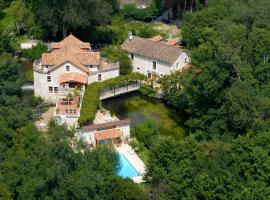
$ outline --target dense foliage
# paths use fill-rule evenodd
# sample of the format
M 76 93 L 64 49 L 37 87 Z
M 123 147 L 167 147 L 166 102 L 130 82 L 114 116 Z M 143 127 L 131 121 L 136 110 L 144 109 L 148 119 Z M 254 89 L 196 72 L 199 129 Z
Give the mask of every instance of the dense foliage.
M 84 125 L 93 121 L 96 113 L 100 104 L 100 93 L 103 89 L 112 87 L 113 88 L 119 85 L 124 84 L 128 84 L 130 80 L 131 81 L 137 81 L 144 80 L 146 77 L 144 75 L 137 73 L 133 73 L 129 74 L 106 80 L 102 82 L 95 82 L 89 85 L 86 90 L 83 99 L 82 108 L 81 106 L 80 116 L 78 121 L 80 125 Z
M 128 4 L 124 5 L 122 9 L 121 10 L 121 15 L 126 19 L 130 19 L 142 21 L 151 20 L 155 19 L 158 16 L 159 12 L 159 11 L 154 1 L 151 2 L 149 6 L 143 9 L 141 8 L 137 8 L 135 4 Z
M 43 52 L 44 53 L 48 51 L 48 47 L 44 44 L 38 43 L 40 44 L 38 44 L 30 49 L 28 49 L 22 50 L 22 57 L 26 58 L 33 62 L 34 61 L 41 58 Z
M 29 6 L 36 15 L 41 24 L 49 28 L 53 34 L 62 33 L 63 36 L 66 36 L 68 32 L 73 31 L 77 29 L 81 29 L 90 28 L 97 25 L 109 22 L 112 15 L 118 8 L 118 4 L 116 0 L 71 0 L 67 1 L 57 0 L 39 0 L 35 1 L 27 1 Z
M 156 123 L 150 120 L 149 120 L 144 123 L 141 123 L 134 126 L 132 130 L 132 136 L 135 136 L 139 142 L 141 142 L 146 148 L 150 148 L 155 142 L 157 140 L 160 133 L 159 134 L 159 129 Z
M 183 141 L 164 140 L 151 149 L 148 171 L 149 180 L 153 187 L 152 198 L 157 199 L 268 199 L 269 194 L 269 155 L 270 151 L 269 142 L 270 121 L 269 76 L 270 64 L 269 56 L 270 50 L 269 46 L 270 42 L 269 16 L 270 6 L 269 2 L 265 0 L 256 1 L 208 0 L 208 7 L 198 12 L 185 14 L 182 31 L 184 42 L 191 53 L 192 65 L 189 69 L 177 74 L 165 77 L 162 81 L 163 90 L 165 94 L 164 100 L 179 112 L 186 113 L 188 117 L 186 125 L 190 135 Z
M 127 52 L 123 51 L 120 46 L 107 46 L 101 50 L 101 56 L 107 58 L 108 58 L 109 61 L 114 62 L 119 62 L 120 70 L 120 74 L 123 75 L 128 74 L 132 72 L 132 65 L 131 61 L 128 56 Z

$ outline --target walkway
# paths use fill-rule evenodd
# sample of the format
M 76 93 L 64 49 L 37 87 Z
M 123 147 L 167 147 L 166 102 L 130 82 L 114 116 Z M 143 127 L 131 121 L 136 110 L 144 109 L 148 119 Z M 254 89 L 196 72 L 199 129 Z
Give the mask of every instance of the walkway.
M 136 84 L 131 84 L 127 86 L 119 87 L 114 90 L 114 89 L 108 91 L 102 92 L 101 92 L 100 96 L 100 100 L 108 99 L 109 98 L 120 95 L 125 93 L 129 93 L 129 92 L 138 90 L 140 88 L 140 84 L 138 83 L 134 83 Z
M 120 144 L 122 145 L 118 147 L 116 146 L 115 145 L 115 149 L 120 153 L 124 154 L 125 156 L 128 160 L 133 166 L 140 174 L 140 176 L 132 178 L 132 179 L 135 183 L 139 183 L 144 182 L 143 177 L 143 176 L 146 172 L 145 166 L 141 159 L 138 156 L 134 151 L 132 147 L 130 145 L 126 144 Z

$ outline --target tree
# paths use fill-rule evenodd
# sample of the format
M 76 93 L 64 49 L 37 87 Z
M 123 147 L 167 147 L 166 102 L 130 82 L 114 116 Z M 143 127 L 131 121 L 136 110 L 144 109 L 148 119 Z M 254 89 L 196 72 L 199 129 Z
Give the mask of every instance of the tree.
M 143 143 L 146 148 L 150 148 L 154 142 L 158 137 L 160 133 L 159 134 L 159 129 L 155 123 L 155 122 L 149 120 L 144 123 L 142 123 L 135 125 L 132 131 L 132 133 L 139 141 Z
M 28 2 L 30 5 L 33 4 L 32 7 L 33 13 L 34 11 L 41 23 L 47 27 L 51 28 L 52 32 L 55 34 L 59 32 L 65 37 L 67 33 L 79 28 L 83 29 L 85 28 L 89 28 L 98 24 L 108 23 L 112 14 L 118 6 L 115 0 L 86 0 L 88 1 L 80 0 L 70 0 L 66 1 L 56 0 L 50 0 L 46 1 L 42 0 L 38 0 L 33 2 Z

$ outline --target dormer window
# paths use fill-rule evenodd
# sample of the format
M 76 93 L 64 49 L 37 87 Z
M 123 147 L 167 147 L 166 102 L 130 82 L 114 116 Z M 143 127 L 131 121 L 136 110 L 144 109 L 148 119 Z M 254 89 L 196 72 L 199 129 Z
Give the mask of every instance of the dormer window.
M 66 71 L 70 71 L 70 66 L 68 65 L 66 65 Z

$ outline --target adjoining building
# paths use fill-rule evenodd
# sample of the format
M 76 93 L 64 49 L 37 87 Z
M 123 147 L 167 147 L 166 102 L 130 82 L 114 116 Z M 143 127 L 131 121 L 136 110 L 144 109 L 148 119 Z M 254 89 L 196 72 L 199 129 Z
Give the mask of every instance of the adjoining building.
M 159 36 L 149 39 L 142 38 L 140 37 L 134 36 L 130 33 L 128 38 L 126 40 L 122 45 L 122 49 L 128 52 L 129 56 L 132 61 L 133 71 L 141 73 L 145 75 L 149 78 L 158 77 L 163 77 L 164 75 L 168 75 L 173 73 L 179 70 L 181 70 L 188 66 L 190 60 L 188 56 L 179 45 L 171 41 L 167 42 L 162 41 L 162 38 Z
M 78 130 L 77 133 L 77 138 L 80 140 L 85 141 L 88 146 L 93 147 L 103 144 L 119 144 L 122 142 L 128 142 L 130 139 L 130 123 L 131 123 L 130 119 L 126 119 L 124 120 L 118 120 L 107 122 L 85 126 Z

